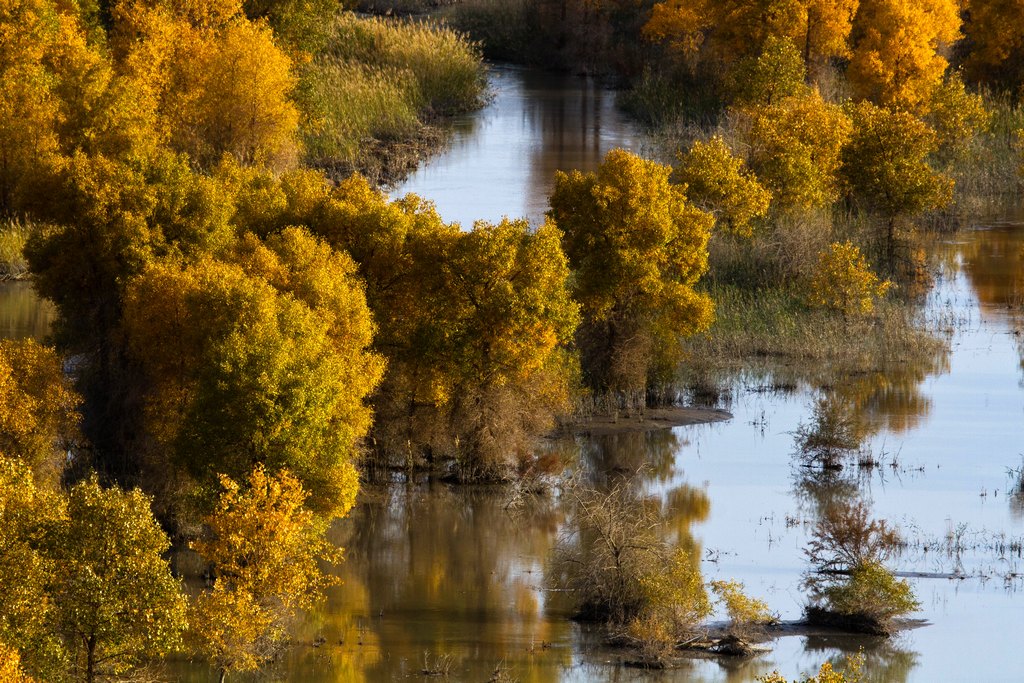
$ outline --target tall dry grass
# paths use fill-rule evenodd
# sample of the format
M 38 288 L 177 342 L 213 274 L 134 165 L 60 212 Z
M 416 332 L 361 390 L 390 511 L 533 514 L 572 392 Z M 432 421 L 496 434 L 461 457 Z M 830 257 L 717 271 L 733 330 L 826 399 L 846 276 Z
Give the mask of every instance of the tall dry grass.
M 417 85 L 417 104 L 424 113 L 433 115 L 454 113 L 473 109 L 481 103 L 486 85 L 481 53 L 478 45 L 456 30 L 433 23 L 409 19 L 363 18 L 346 12 L 337 19 L 332 37 L 322 55 L 324 59 L 351 62 L 407 72 L 414 78 Z
M 804 301 L 804 294 L 799 288 L 779 286 L 754 290 L 730 285 L 715 285 L 708 291 L 716 306 L 716 321 L 708 333 L 683 341 L 687 357 L 682 373 L 683 384 L 704 385 L 715 384 L 739 377 L 767 378 L 778 384 L 807 384 L 824 387 L 844 376 L 878 369 L 899 359 L 929 359 L 944 354 L 948 340 L 927 324 L 918 308 L 896 298 L 879 301 L 873 316 L 851 321 L 833 311 L 808 309 Z
M 362 167 L 363 156 L 370 156 L 383 145 L 416 139 L 425 129 L 425 122 L 437 117 L 471 110 L 483 104 L 486 87 L 486 73 L 478 46 L 450 28 L 422 21 L 361 17 L 347 11 L 336 18 L 325 48 L 304 68 L 297 96 L 306 115 L 303 130 L 307 162 L 319 166 Z
M 1024 176 L 1021 172 L 1023 147 L 1021 137 L 1024 130 L 1024 108 L 1004 94 L 982 93 L 991 116 L 989 128 L 970 142 L 963 156 L 952 163 L 948 171 L 955 180 L 956 202 L 961 211 L 970 212 L 984 211 L 994 203 L 1005 203 L 1006 198 L 1019 196 L 1024 186 Z
M 386 140 L 404 139 L 413 136 L 421 125 L 417 115 L 418 87 L 411 75 L 400 70 L 369 66 L 359 63 L 320 58 L 309 66 L 310 76 L 304 85 L 303 97 L 308 118 L 304 132 L 307 160 L 319 166 L 338 161 L 355 163 L 361 151 L 361 146 L 367 139 Z

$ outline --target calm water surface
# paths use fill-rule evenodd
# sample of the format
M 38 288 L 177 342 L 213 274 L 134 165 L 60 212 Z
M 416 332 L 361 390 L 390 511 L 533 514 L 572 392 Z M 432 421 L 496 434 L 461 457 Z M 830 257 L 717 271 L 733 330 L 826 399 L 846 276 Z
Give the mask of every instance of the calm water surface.
M 49 334 L 51 324 L 55 316 L 52 306 L 39 300 L 29 282 L 23 281 L 0 282 L 0 338 L 22 339 L 29 337 L 40 339 Z
M 617 147 L 636 148 L 640 138 L 634 126 L 615 108 L 615 94 L 600 87 L 592 80 L 503 65 L 491 66 L 490 80 L 494 98 L 488 108 L 457 120 L 450 149 L 424 165 L 391 193 L 396 197 L 412 192 L 435 202 L 444 221 L 457 222 L 467 229 L 477 220 L 500 221 L 503 216 L 528 218 L 535 224 L 542 221 L 556 170 L 594 170 L 609 150 Z
M 805 601 L 800 586 L 804 548 L 820 507 L 827 499 L 861 499 L 901 528 L 912 546 L 897 562 L 899 571 L 965 575 L 965 579 L 912 578 L 927 624 L 887 641 L 860 637 L 786 637 L 775 642 L 771 653 L 743 662 L 697 661 L 671 672 L 647 673 L 626 668 L 600 646 L 600 635 L 568 621 L 566 608 L 542 589 L 545 558 L 566 517 L 558 499 L 540 499 L 514 509 L 500 490 L 416 483 L 366 491 L 350 517 L 334 529 L 335 540 L 346 548 L 347 560 L 340 570 L 344 583 L 331 592 L 326 606 L 297 627 L 298 643 L 271 675 L 289 681 L 385 681 L 419 679 L 425 658 L 451 657 L 451 681 L 484 682 L 498 666 L 522 682 L 631 681 L 746 681 L 776 668 L 790 678 L 815 671 L 825 661 L 864 648 L 869 681 L 1012 681 L 1024 679 L 1020 630 L 1024 623 L 1024 557 L 999 548 L 999 541 L 1024 540 L 1024 498 L 1013 495 L 1008 469 L 1024 464 L 1024 223 L 983 221 L 937 247 L 942 272 L 927 305 L 930 317 L 950 329 L 946 351 L 921 358 L 894 359 L 887 370 L 836 388 L 859 396 L 860 417 L 869 427 L 868 446 L 894 464 L 862 475 L 847 472 L 827 487 L 808 480 L 792 465 L 793 431 L 809 419 L 816 392 L 803 386 L 784 394 L 740 384 L 728 406 L 735 416 L 728 422 L 561 444 L 593 478 L 649 463 L 640 486 L 677 511 L 669 532 L 701 555 L 706 579 L 737 578 L 785 619 L 798 619 Z M 435 201 L 443 217 L 469 226 L 474 219 L 498 220 L 503 215 L 541 220 L 554 169 L 580 167 L 592 170 L 611 146 L 638 146 L 638 136 L 614 110 L 612 95 L 580 80 L 509 68 L 494 68 L 494 104 L 460 123 L 451 151 L 427 165 L 395 193 L 416 192 Z M 0 289 L 0 322 L 11 335 L 41 334 L 51 314 L 23 301 L 29 294 L 21 285 Z M 214 680 L 208 669 L 178 661 L 170 671 L 178 681 Z M 959 539 L 959 553 L 934 548 L 949 536 Z

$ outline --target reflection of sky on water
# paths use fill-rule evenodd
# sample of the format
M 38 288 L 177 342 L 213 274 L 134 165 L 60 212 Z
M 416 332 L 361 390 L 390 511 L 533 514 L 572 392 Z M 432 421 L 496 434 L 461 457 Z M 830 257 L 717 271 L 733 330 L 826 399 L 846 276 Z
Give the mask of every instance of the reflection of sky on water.
M 928 411 L 915 423 L 879 415 L 880 426 L 903 423 L 909 428 L 895 432 L 883 428 L 869 440 L 873 450 L 895 455 L 900 466 L 875 472 L 859 487 L 877 515 L 897 523 L 912 540 L 943 540 L 948 532 L 966 524 L 961 562 L 966 571 L 990 575 L 989 580 L 913 580 L 930 626 L 902 634 L 896 644 L 917 655 L 913 668 L 883 672 L 869 662 L 881 680 L 937 681 L 1016 680 L 1024 659 L 1018 643 L 1021 579 L 1004 586 L 1003 573 L 1024 570 L 1024 559 L 1009 553 L 1002 557 L 988 545 L 996 533 L 1011 539 L 1024 539 L 1024 522 L 1007 496 L 1007 468 L 1020 465 L 1024 451 L 1024 395 L 1020 379 L 1020 351 L 1012 330 L 1019 329 L 1021 312 L 1006 308 L 1006 295 L 1024 275 L 1024 226 L 962 233 L 948 249 L 946 271 L 929 303 L 932 314 L 956 321 L 947 371 L 927 377 L 918 389 L 928 401 L 891 401 L 890 410 L 925 405 Z M 742 391 L 732 405 L 732 422 L 677 429 L 690 446 L 682 448 L 677 459 L 678 481 L 706 483 L 711 502 L 711 517 L 694 531 L 706 548 L 705 571 L 709 578 L 734 577 L 744 581 L 752 594 L 761 595 L 785 618 L 798 618 L 803 604 L 798 577 L 804 566 L 803 551 L 814 508 L 797 501 L 791 467 L 792 431 L 808 418 L 809 394 L 789 396 Z M 764 662 L 789 674 L 816 669 L 827 653 L 803 654 L 793 651 L 795 638 L 782 640 Z M 944 554 L 911 549 L 898 563 L 901 570 L 950 572 L 957 560 Z
M 487 108 L 458 122 L 448 151 L 429 161 L 391 192 L 395 197 L 411 192 L 434 201 L 443 219 L 469 228 L 478 219 L 496 222 L 506 215 L 512 218 L 526 217 L 535 225 L 542 221 L 556 170 L 595 170 L 606 152 L 615 147 L 636 148 L 636 135 L 632 126 L 614 106 L 615 93 L 599 88 L 595 82 L 570 75 L 552 74 L 502 65 L 492 67 L 491 78 L 494 100 Z

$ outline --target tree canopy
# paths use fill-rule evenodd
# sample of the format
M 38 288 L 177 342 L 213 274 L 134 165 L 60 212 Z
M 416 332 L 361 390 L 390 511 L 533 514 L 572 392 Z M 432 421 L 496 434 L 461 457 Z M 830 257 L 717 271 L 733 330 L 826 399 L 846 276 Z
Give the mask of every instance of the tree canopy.
M 688 202 L 681 188 L 669 183 L 670 168 L 620 150 L 610 151 L 596 173 L 557 173 L 548 214 L 563 233 L 563 245 L 573 273 L 573 294 L 580 303 L 583 323 L 577 336 L 585 377 L 593 389 L 600 391 L 644 391 L 660 372 L 672 367 L 678 359 L 679 338 L 708 328 L 714 315 L 709 298 L 693 289 L 707 268 L 707 245 L 714 218 Z

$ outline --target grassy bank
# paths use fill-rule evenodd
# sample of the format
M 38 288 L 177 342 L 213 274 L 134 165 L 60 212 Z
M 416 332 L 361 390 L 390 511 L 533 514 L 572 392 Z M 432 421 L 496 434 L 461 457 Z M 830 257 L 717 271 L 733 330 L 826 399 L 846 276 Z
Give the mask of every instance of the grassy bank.
M 298 97 L 306 116 L 303 132 L 307 163 L 341 177 L 356 169 L 380 185 L 398 180 L 446 139 L 438 127 L 446 117 L 478 108 L 485 101 L 486 75 L 479 46 L 455 30 L 423 21 L 359 17 L 347 12 L 336 19 L 325 47 L 303 70 Z
M 881 301 L 872 316 L 850 321 L 834 311 L 808 309 L 801 292 L 792 288 L 780 287 L 750 290 L 730 285 L 713 286 L 709 292 L 716 305 L 716 321 L 708 334 L 694 337 L 686 341 L 688 380 L 707 380 L 719 375 L 745 370 L 775 378 L 782 383 L 802 381 L 818 384 L 830 384 L 833 377 L 868 371 L 890 362 L 910 362 L 920 357 L 930 357 L 943 352 L 946 344 L 942 336 L 926 330 L 922 316 L 910 305 L 898 299 Z

